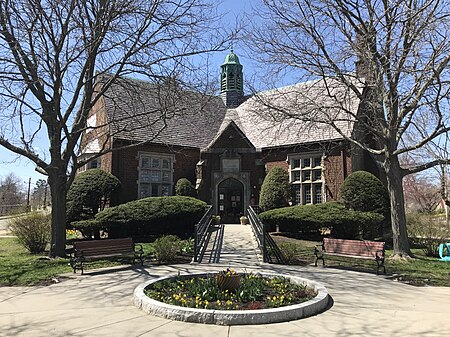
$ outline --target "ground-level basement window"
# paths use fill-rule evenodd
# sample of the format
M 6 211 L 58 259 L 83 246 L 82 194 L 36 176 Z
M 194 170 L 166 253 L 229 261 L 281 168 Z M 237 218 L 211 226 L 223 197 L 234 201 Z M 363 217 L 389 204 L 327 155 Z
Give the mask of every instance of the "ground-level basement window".
M 173 182 L 173 167 L 174 157 L 171 155 L 165 155 L 158 153 L 147 153 L 141 152 L 139 155 L 139 167 L 138 194 L 139 198 L 143 198 L 151 196 L 168 196 L 172 194 Z
M 323 194 L 323 171 L 322 158 L 321 154 L 313 154 L 303 155 L 288 155 L 289 171 L 290 181 L 293 188 L 293 204 L 297 205 L 314 204 L 320 203 L 324 201 Z

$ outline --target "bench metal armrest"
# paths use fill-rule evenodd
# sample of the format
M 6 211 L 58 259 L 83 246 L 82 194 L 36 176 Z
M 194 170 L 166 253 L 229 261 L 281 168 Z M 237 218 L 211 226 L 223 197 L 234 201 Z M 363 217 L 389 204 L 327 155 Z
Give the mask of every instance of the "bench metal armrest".
M 322 260 L 323 264 L 325 266 L 324 255 L 325 250 L 324 252 L 323 244 L 319 245 L 316 245 L 314 248 L 314 253 L 316 258 L 315 262 L 315 266 L 317 266 L 317 264 L 318 260 Z
M 324 251 L 323 246 L 322 244 L 318 245 L 315 245 L 314 248 L 314 252 L 317 256 L 318 253 L 323 254 Z
M 143 257 L 144 252 L 143 250 L 143 246 L 140 244 L 134 244 L 134 261 L 136 258 L 140 260 L 142 266 L 144 264 Z
M 143 253 L 143 248 L 142 244 L 134 244 L 134 249 L 136 253 Z
M 385 258 L 385 251 L 384 249 L 382 250 L 377 250 L 376 253 L 376 258 L 380 260 L 384 260 Z

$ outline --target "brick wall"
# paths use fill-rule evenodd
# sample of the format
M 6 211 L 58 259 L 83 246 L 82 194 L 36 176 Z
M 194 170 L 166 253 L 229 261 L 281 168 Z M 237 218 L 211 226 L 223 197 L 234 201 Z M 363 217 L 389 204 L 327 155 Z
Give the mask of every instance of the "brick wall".
M 325 169 L 324 173 L 325 179 L 325 188 L 327 197 L 327 201 L 333 201 L 338 200 L 339 196 L 339 189 L 342 184 L 344 180 L 351 172 L 351 159 L 348 153 L 345 149 L 343 150 L 336 149 L 330 153 L 327 157 L 324 162 Z
M 113 200 L 113 204 L 117 204 L 126 202 L 137 199 L 138 195 L 138 180 L 139 152 L 161 153 L 166 155 L 170 154 L 175 156 L 175 161 L 173 167 L 173 187 L 179 178 L 188 178 L 195 186 L 195 168 L 199 158 L 199 149 L 168 146 L 159 144 L 148 144 L 115 151 L 112 154 L 112 172 L 121 182 L 122 186 L 120 194 Z M 116 141 L 113 147 L 121 147 L 127 143 Z
M 349 152 L 346 148 L 342 148 L 339 144 L 313 144 L 309 146 L 295 146 L 276 149 L 264 150 L 261 157 L 265 163 L 267 170 L 270 170 L 272 167 L 277 166 L 282 167 L 288 170 L 289 166 L 287 159 L 289 154 L 318 153 L 326 153 L 326 158 L 324 161 L 324 167 L 325 189 L 327 201 L 338 200 L 338 191 L 344 180 L 351 172 L 351 158 Z

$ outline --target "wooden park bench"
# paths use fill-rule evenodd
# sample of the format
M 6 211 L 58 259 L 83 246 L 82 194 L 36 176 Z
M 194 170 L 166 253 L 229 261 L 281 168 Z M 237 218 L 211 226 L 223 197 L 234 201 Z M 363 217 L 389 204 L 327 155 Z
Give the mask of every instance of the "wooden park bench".
M 82 276 L 84 272 L 83 263 L 89 260 L 97 260 L 99 259 L 117 256 L 126 256 L 133 257 L 133 265 L 138 258 L 143 266 L 143 246 L 134 244 L 132 238 L 124 238 L 122 239 L 107 239 L 99 240 L 77 241 L 73 243 L 73 251 L 70 257 L 70 264 L 75 274 L 76 269 L 80 269 Z
M 325 264 L 324 255 L 347 257 L 362 259 L 375 260 L 377 264 L 377 276 L 380 268 L 383 268 L 384 273 L 386 274 L 386 269 L 384 265 L 385 259 L 385 243 L 372 241 L 338 239 L 324 238 L 322 244 L 315 247 L 315 254 L 316 258 L 315 263 L 316 267 L 318 260 L 322 260 L 324 266 Z

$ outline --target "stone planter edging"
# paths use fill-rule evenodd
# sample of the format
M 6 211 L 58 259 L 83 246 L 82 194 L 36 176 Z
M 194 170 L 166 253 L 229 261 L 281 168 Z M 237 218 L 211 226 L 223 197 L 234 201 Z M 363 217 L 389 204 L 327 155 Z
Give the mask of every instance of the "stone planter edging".
M 296 276 L 261 273 L 260 274 L 267 277 L 283 276 L 288 278 L 293 282 L 302 284 L 306 284 L 316 290 L 317 296 L 310 300 L 304 303 L 281 307 L 268 309 L 248 310 L 224 310 L 200 309 L 183 307 L 167 304 L 150 298 L 145 295 L 144 291 L 150 284 L 164 280 L 177 277 L 178 275 L 171 274 L 149 281 L 143 283 L 136 287 L 134 293 L 134 302 L 135 306 L 147 313 L 160 317 L 173 320 L 208 324 L 225 325 L 245 325 L 264 324 L 282 322 L 300 319 L 315 315 L 325 310 L 328 305 L 329 297 L 327 290 L 323 285 L 314 281 Z M 196 273 L 181 275 L 179 277 L 206 276 L 214 273 Z

